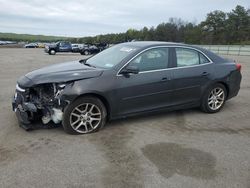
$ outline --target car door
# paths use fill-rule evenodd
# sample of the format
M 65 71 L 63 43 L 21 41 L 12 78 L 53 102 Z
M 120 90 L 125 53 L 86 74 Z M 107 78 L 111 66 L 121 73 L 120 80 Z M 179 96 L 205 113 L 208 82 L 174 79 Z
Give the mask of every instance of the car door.
M 174 105 L 199 102 L 201 95 L 202 87 L 206 85 L 210 79 L 212 74 L 212 70 L 211 61 L 201 52 L 191 48 L 179 47 L 175 49 L 174 58 L 175 64 L 175 68 L 173 68 L 173 79 L 174 85 L 173 98 Z
M 134 74 L 126 75 L 118 74 L 117 80 L 118 78 L 119 87 L 117 91 L 118 101 L 117 100 L 118 110 L 119 115 L 145 111 L 168 106 L 171 102 L 171 98 L 172 82 L 171 80 L 172 74 L 171 70 L 168 70 L 167 68 L 171 60 L 169 54 L 169 48 L 164 47 L 160 47 L 147 50 L 141 53 L 131 60 L 124 68 L 128 66 L 133 66 L 139 68 L 139 74 Z
M 60 42 L 59 47 L 59 51 L 62 52 L 66 52 L 70 51 L 70 44 L 67 42 Z

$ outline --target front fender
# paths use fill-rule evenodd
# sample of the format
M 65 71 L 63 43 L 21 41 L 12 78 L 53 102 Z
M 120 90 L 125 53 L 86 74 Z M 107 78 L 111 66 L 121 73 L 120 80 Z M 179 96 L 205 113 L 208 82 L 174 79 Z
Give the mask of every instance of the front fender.
M 68 102 L 68 103 L 72 103 L 74 100 L 80 96 L 88 94 L 92 94 L 100 96 L 103 98 L 105 98 L 106 101 L 109 102 L 109 97 L 105 95 L 105 93 L 100 91 L 100 86 L 98 90 L 92 87 L 90 87 L 90 83 L 91 85 L 93 84 L 93 80 L 91 79 L 86 79 L 84 80 L 80 80 L 76 81 L 71 84 L 67 85 L 61 94 L 61 99 Z M 98 88 L 98 86 L 95 87 Z

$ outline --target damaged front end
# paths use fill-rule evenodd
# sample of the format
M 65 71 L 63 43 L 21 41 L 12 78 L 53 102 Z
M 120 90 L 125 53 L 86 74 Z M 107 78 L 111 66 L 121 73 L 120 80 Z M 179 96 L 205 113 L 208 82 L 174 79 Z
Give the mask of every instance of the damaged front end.
M 32 129 L 32 122 L 42 120 L 42 123 L 45 125 L 52 121 L 56 124 L 60 123 L 62 121 L 64 108 L 66 107 L 69 102 L 62 100 L 62 93 L 66 87 L 71 84 L 46 83 L 48 84 L 43 84 L 37 85 L 33 87 L 25 88 L 21 87 L 18 83 L 16 86 L 16 92 L 13 98 L 12 104 L 13 110 L 16 114 L 19 121 L 20 125 L 27 130 Z

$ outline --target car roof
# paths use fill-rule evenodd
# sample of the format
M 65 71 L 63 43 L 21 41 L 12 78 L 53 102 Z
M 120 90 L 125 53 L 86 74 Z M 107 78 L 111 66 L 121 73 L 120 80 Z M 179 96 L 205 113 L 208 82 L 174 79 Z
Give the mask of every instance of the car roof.
M 169 42 L 157 41 L 136 41 L 134 42 L 129 42 L 123 43 L 123 44 L 131 46 L 133 46 L 141 48 L 146 48 L 156 46 L 166 45 L 169 46 L 189 46 L 191 45 L 187 45 L 182 43 Z

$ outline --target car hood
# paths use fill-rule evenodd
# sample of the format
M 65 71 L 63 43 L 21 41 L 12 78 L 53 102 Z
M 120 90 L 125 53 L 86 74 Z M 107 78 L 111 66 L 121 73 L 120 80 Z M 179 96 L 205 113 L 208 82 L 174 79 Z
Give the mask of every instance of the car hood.
M 23 76 L 18 80 L 18 84 L 22 87 L 30 87 L 36 85 L 47 83 L 62 83 L 77 80 L 86 79 L 100 76 L 103 72 L 103 70 L 101 69 L 90 67 L 80 63 L 78 61 L 74 61 L 72 62 L 62 63 L 49 66 L 30 72 L 24 76 Z

